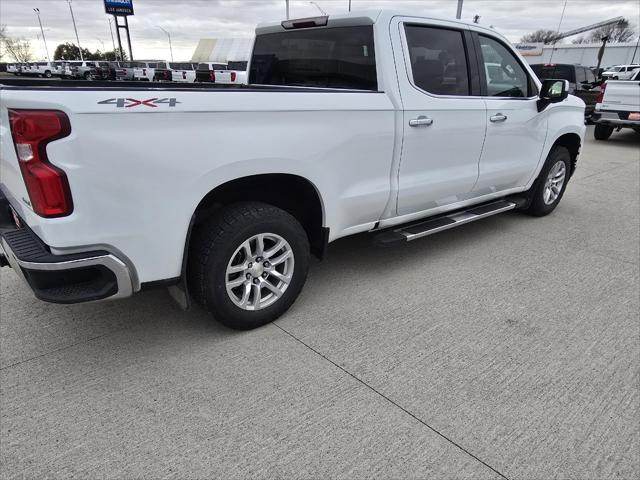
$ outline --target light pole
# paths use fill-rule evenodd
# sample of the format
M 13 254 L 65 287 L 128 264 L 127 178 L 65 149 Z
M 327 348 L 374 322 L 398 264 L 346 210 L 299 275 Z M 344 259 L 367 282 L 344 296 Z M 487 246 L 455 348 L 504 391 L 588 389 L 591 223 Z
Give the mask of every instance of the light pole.
M 463 4 L 463 0 L 458 0 L 457 8 L 456 19 L 461 19 L 462 9 Z
M 289 20 L 290 16 L 289 4 L 289 0 L 285 0 L 286 6 L 286 19 Z
M 48 49 L 45 36 L 44 34 L 44 30 L 42 24 L 40 16 L 40 12 L 39 8 L 35 8 L 33 9 L 36 14 L 38 18 L 39 24 L 41 30 L 43 41 L 45 46 L 45 50 L 47 57 L 48 62 L 50 62 L 51 61 L 49 55 Z
M 349 0 L 348 5 L 348 11 L 351 12 L 351 0 Z
M 310 1 L 309 3 L 313 5 L 325 16 L 328 14 L 314 1 Z
M 172 48 L 171 37 L 170 33 L 166 30 L 163 28 L 159 26 L 156 26 L 160 29 L 167 35 L 169 43 L 171 59 L 172 63 L 174 61 Z
M 112 40 L 113 50 L 116 62 L 119 58 L 118 52 L 116 49 L 113 33 L 111 24 L 112 20 L 110 17 L 108 20 L 111 37 Z
M 84 61 L 82 50 L 79 39 L 78 33 L 74 16 L 71 3 L 72 3 L 72 0 L 67 0 L 69 7 L 73 24 L 77 42 L 80 54 L 80 57 L 81 61 Z

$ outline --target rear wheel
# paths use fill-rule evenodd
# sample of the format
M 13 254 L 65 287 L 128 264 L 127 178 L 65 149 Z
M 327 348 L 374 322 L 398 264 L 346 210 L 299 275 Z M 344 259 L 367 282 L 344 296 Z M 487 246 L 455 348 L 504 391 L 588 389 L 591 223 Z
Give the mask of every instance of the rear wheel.
M 569 152 L 565 147 L 559 146 L 554 146 L 550 152 L 539 176 L 530 192 L 531 198 L 530 204 L 524 211 L 530 215 L 539 216 L 544 216 L 549 214 L 556 208 L 562 197 L 566 188 L 568 182 L 571 165 L 571 157 Z
M 594 131 L 594 135 L 595 139 L 600 140 L 605 140 L 609 139 L 609 138 L 613 132 L 614 128 L 610 126 L 603 124 L 596 124 Z
M 90 80 L 90 72 L 85 72 L 83 75 L 84 80 Z
M 47 78 L 51 78 L 52 76 L 52 75 L 51 71 L 46 70 L 44 76 Z
M 267 204 L 256 202 L 244 202 L 228 206 L 194 229 L 189 256 L 188 274 L 190 290 L 195 300 L 211 312 L 216 319 L 231 328 L 243 330 L 259 327 L 278 318 L 294 303 L 306 280 L 309 258 L 309 242 L 304 229 L 294 217 L 282 210 Z

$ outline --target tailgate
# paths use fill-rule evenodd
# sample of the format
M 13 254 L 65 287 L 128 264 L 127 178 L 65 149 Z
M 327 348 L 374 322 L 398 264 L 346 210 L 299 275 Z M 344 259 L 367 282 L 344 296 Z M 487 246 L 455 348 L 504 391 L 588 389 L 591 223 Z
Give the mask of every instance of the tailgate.
M 626 111 L 631 111 L 636 112 L 640 111 L 640 81 L 607 81 L 606 88 L 602 104 L 600 110 Z

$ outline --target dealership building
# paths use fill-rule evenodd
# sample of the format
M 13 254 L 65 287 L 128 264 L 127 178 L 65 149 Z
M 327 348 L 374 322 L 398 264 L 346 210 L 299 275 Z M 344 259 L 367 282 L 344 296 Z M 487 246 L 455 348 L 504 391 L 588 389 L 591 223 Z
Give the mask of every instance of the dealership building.
M 566 44 L 546 45 L 539 43 L 520 43 L 515 46 L 530 64 L 545 63 L 560 63 L 575 64 L 591 67 L 598 65 L 598 53 L 602 43 L 588 44 Z M 640 49 L 637 42 L 631 43 L 617 43 L 607 44 L 601 64 L 604 67 L 622 64 L 640 63 Z
M 203 39 L 199 41 L 191 59 L 192 62 L 216 62 L 225 63 L 231 61 L 249 61 L 253 44 L 253 38 L 247 37 L 245 38 L 225 38 Z

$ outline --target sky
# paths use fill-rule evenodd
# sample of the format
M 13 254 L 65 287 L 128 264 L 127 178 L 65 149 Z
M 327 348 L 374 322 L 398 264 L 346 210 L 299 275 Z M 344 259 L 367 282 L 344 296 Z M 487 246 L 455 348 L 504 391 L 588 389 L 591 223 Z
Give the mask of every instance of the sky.
M 283 20 L 285 16 L 285 0 L 133 0 L 135 13 L 129 20 L 134 59 L 161 59 L 169 57 L 167 36 L 159 27 L 171 32 L 175 60 L 190 60 L 199 38 L 251 37 L 257 23 Z M 32 8 L 39 8 L 50 55 L 59 43 L 76 42 L 67 0 L 0 0 L 0 24 L 6 25 L 8 35 L 29 38 L 36 59 L 45 59 L 44 48 L 36 15 Z M 470 21 L 476 14 L 480 15 L 480 23 L 494 28 L 512 41 L 518 41 L 523 34 L 542 28 L 557 30 L 564 2 L 560 0 L 464 0 L 462 19 Z M 637 29 L 640 18 L 640 0 L 568 0 L 560 31 L 566 31 L 621 15 L 627 17 Z M 112 50 L 112 43 L 108 21 L 102 0 L 72 0 L 81 46 L 93 50 Z M 419 15 L 454 19 L 456 12 L 457 0 L 352 0 L 352 11 L 382 8 Z M 290 0 L 291 19 L 319 15 L 319 9 L 306 0 Z M 349 0 L 316 0 L 317 5 L 330 15 L 346 13 Z

